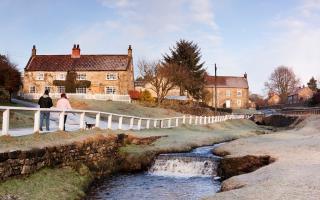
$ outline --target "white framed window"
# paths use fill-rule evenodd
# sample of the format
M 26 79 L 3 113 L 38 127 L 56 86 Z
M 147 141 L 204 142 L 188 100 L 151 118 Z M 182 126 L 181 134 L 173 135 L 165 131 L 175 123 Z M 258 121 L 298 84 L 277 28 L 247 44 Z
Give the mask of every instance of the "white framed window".
M 242 102 L 241 101 L 240 99 L 237 99 L 237 106 L 240 107 L 241 107 Z
M 51 91 L 51 87 L 49 86 L 45 86 L 45 90 L 48 90 L 50 92 Z
M 57 86 L 57 92 L 60 93 L 65 93 L 65 86 Z
M 106 80 L 117 80 L 118 78 L 118 73 L 107 73 L 106 76 Z
M 86 74 L 84 73 L 77 73 L 77 80 L 86 80 Z
M 86 92 L 86 88 L 84 87 L 78 87 L 80 88 L 76 88 L 76 93 L 81 94 L 85 94 Z
M 58 73 L 56 76 L 56 80 L 65 80 L 66 78 L 66 74 L 64 73 Z
M 237 91 L 237 96 L 240 97 L 242 96 L 242 91 L 243 90 L 239 89 Z
M 116 94 L 116 87 L 114 86 L 108 86 L 106 87 L 105 88 L 105 93 L 108 94 Z
M 30 86 L 29 89 L 29 93 L 36 93 L 36 89 L 35 86 Z
M 226 97 L 230 97 L 231 95 L 231 91 L 230 90 L 226 90 Z
M 44 72 L 37 72 L 36 76 L 36 80 L 44 80 Z

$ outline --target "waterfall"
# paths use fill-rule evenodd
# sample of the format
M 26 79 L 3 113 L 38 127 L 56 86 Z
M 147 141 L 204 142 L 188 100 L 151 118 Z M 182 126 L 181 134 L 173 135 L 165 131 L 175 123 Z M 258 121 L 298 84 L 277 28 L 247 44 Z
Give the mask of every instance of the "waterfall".
M 188 177 L 212 177 L 217 176 L 217 169 L 219 161 L 219 157 L 215 156 L 211 154 L 212 146 L 204 151 L 202 148 L 201 150 L 197 149 L 189 153 L 165 154 L 161 154 L 157 157 L 155 161 L 149 170 L 149 174 L 153 175 L 164 176 Z

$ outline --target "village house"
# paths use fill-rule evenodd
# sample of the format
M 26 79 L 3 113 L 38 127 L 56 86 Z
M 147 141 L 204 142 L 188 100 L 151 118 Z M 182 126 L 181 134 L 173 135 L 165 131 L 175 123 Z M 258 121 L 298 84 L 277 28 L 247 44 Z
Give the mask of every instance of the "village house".
M 289 104 L 294 104 L 306 102 L 308 100 L 313 97 L 314 92 L 308 87 L 303 86 L 303 87 L 296 88 L 295 90 L 288 95 L 287 102 Z
M 74 45 L 70 54 L 66 55 L 38 55 L 35 45 L 32 49 L 32 54 L 24 70 L 22 92 L 24 95 L 29 94 L 42 94 L 47 89 L 49 89 L 51 94 L 54 93 L 65 93 L 65 86 L 61 85 L 55 85 L 54 80 L 65 81 L 68 71 L 76 71 L 76 80 L 85 80 L 90 82 L 90 87 L 77 87 L 75 92 L 79 94 L 100 94 L 123 95 L 127 95 L 129 90 L 134 90 L 134 78 L 132 54 L 132 49 L 130 44 L 129 46 L 127 54 L 119 55 L 84 55 L 80 53 L 80 45 Z
M 207 103 L 211 106 L 215 106 L 215 83 L 217 90 L 217 108 L 249 108 L 249 89 L 247 75 L 245 72 L 244 76 L 239 77 L 231 76 L 217 76 L 215 82 L 215 76 L 206 75 L 205 79 L 206 83 L 205 88 L 209 93 L 210 98 Z
M 267 104 L 270 106 L 277 105 L 281 103 L 281 97 L 277 94 L 273 92 L 268 94 Z

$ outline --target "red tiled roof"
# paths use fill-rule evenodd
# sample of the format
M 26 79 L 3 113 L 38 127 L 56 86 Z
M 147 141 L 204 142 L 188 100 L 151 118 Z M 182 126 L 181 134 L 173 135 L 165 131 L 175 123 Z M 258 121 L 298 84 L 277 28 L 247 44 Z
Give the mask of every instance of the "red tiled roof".
M 71 58 L 71 55 L 37 55 L 32 57 L 31 57 L 25 69 L 27 71 L 66 71 L 70 70 L 81 71 L 122 71 L 127 70 L 128 66 L 130 65 L 131 59 L 128 55 L 81 55 L 80 58 Z
M 241 77 L 223 76 L 217 76 L 217 87 L 228 88 L 245 88 L 245 89 L 249 88 L 247 79 L 245 77 Z M 209 75 L 205 76 L 206 86 L 214 86 L 215 84 L 215 77 L 213 76 L 207 76 Z

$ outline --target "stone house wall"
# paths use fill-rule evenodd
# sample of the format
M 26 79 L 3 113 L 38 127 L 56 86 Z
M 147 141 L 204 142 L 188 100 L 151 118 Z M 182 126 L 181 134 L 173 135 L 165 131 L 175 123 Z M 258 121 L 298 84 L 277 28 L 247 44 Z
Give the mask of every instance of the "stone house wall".
M 86 80 L 91 81 L 91 85 L 89 89 L 88 87 L 87 93 L 95 94 L 99 93 L 100 94 L 105 93 L 105 87 L 110 86 L 114 86 L 116 89 L 116 94 L 122 94 L 120 95 L 128 94 L 128 91 L 134 89 L 134 80 L 132 68 L 126 71 L 82 71 L 77 73 L 86 73 Z M 59 74 L 64 73 L 66 74 L 66 72 L 46 71 L 44 73 L 44 80 L 36 80 L 36 78 L 38 71 L 27 71 L 24 73 L 23 84 L 23 93 L 29 93 L 30 86 L 35 86 L 36 89 L 36 93 L 43 93 L 46 86 L 50 86 L 50 93 L 58 93 L 57 86 L 53 86 L 53 82 Z M 118 75 L 118 80 L 106 80 L 107 73 L 114 73 Z
M 226 101 L 229 100 L 230 102 L 230 108 L 248 108 L 249 104 L 249 90 L 246 88 L 217 88 L 217 104 L 218 108 L 222 108 L 226 106 Z M 209 93 L 209 98 L 207 104 L 211 106 L 215 106 L 215 88 L 210 87 L 206 87 L 206 89 Z M 238 96 L 237 94 L 239 89 L 240 92 L 241 90 L 241 97 L 240 95 Z

